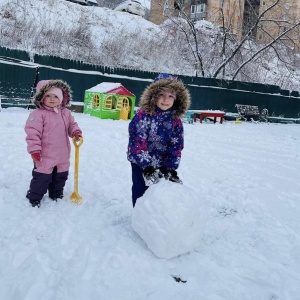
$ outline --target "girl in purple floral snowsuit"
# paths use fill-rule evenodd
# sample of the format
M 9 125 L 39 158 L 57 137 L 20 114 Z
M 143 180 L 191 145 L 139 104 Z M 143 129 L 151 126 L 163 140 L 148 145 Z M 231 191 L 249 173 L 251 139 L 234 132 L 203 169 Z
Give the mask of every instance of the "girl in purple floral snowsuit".
M 149 185 L 157 183 L 163 177 L 173 182 L 182 183 L 178 176 L 176 171 L 179 166 L 181 156 L 181 152 L 184 146 L 183 127 L 180 117 L 185 114 L 190 105 L 190 95 L 183 83 L 173 76 L 166 74 L 160 74 L 145 90 L 142 95 L 139 103 L 140 109 L 129 124 L 129 140 L 127 158 L 131 162 L 132 170 L 132 200 L 134 208 L 137 199 L 143 195 Z

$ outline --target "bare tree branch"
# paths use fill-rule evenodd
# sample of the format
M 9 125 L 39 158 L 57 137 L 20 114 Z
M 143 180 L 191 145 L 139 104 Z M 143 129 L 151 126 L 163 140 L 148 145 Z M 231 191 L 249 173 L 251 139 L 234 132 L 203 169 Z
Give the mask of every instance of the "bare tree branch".
M 276 6 L 277 6 L 280 1 L 281 0 L 276 0 L 271 6 L 266 9 L 259 15 L 257 19 L 247 33 L 240 42 L 232 53 L 219 67 L 215 72 L 213 75 L 214 78 L 216 78 L 222 69 L 229 63 L 242 47 L 243 45 L 248 39 L 256 28 L 260 21 L 267 12 L 271 10 Z
M 233 78 L 232 76 L 232 80 L 234 80 L 241 69 L 248 63 L 252 60 L 259 54 L 265 50 L 270 47 L 282 37 L 295 28 L 300 25 L 300 22 L 298 22 L 278 36 L 269 43 L 267 44 L 255 53 L 247 60 L 239 66 L 239 67 L 235 72 Z

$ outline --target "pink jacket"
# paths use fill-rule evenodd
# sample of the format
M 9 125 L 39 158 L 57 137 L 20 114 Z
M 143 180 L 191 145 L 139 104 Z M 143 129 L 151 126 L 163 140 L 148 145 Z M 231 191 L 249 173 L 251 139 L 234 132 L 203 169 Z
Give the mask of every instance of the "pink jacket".
M 36 163 L 36 167 L 35 171 L 41 173 L 50 174 L 55 166 L 57 166 L 57 172 L 64 172 L 69 170 L 70 162 L 70 155 L 71 147 L 69 137 L 73 137 L 75 132 L 78 131 L 82 133 L 78 125 L 75 121 L 69 109 L 65 108 L 59 108 L 57 114 L 53 109 L 49 109 L 42 106 L 42 107 L 35 109 L 29 116 L 25 126 L 27 149 L 29 153 L 37 152 L 41 152 L 41 161 Z

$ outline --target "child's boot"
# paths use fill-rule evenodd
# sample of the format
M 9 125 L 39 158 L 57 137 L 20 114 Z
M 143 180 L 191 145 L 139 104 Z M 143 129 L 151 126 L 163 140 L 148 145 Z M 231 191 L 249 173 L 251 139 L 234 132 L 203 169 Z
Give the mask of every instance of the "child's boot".
M 36 205 L 39 209 L 40 205 L 40 200 L 31 200 L 29 199 L 30 204 L 31 202 L 32 207 L 36 207 Z
M 64 196 L 63 195 L 57 196 L 52 195 L 51 197 L 49 194 L 49 196 L 53 201 L 57 202 L 59 200 L 57 199 L 62 199 Z
M 32 206 L 33 207 L 40 207 L 40 204 L 41 200 L 37 199 L 30 199 L 30 191 L 28 191 L 26 197 L 27 198 L 28 198 L 30 203 Z

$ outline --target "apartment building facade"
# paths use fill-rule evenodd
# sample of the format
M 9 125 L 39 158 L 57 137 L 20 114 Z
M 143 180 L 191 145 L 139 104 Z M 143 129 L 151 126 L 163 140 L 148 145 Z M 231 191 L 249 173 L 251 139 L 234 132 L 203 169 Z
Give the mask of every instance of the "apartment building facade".
M 246 34 L 255 23 L 258 15 L 274 4 L 275 0 L 183 0 L 151 0 L 150 17 L 150 21 L 156 24 L 161 24 L 170 17 L 178 17 L 183 16 L 195 21 L 200 20 L 207 20 L 216 26 L 233 34 L 240 38 Z M 289 27 L 290 23 L 295 23 L 300 20 L 300 0 L 280 0 L 279 4 L 263 16 L 262 20 L 252 33 L 252 37 L 261 43 L 271 42 L 273 36 L 277 36 Z M 299 30 L 299 25 L 294 30 L 282 38 L 291 45 L 296 44 L 295 49 L 299 50 L 300 41 Z
M 272 41 L 272 37 L 279 36 L 283 33 L 293 24 L 299 24 L 295 28 L 280 38 L 281 41 L 294 47 L 298 53 L 300 50 L 300 27 L 299 23 L 300 19 L 300 0 L 288 0 L 282 1 L 276 7 L 265 14 L 263 18 L 259 28 L 258 27 L 256 38 L 258 42 L 268 43 Z M 269 0 L 262 1 L 259 9 L 259 13 L 261 13 L 274 2 Z

